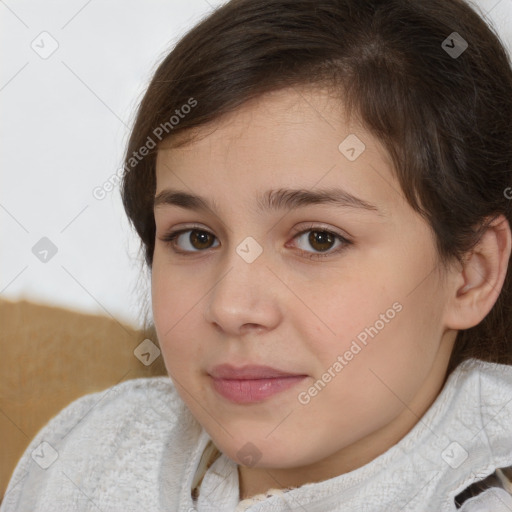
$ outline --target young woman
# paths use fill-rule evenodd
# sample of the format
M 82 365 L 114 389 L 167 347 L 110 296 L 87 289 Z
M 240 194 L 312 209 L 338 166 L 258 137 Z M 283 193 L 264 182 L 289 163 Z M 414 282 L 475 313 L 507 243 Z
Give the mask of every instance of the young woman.
M 212 13 L 184 36 L 159 66 L 140 105 L 126 154 L 122 194 L 125 210 L 139 236 L 151 277 L 153 322 L 169 377 L 134 379 L 73 402 L 41 430 L 19 462 L 0 510 L 296 511 L 502 512 L 512 510 L 512 328 L 510 279 L 512 171 L 512 68 L 500 40 L 477 13 L 461 0 L 233 0 Z

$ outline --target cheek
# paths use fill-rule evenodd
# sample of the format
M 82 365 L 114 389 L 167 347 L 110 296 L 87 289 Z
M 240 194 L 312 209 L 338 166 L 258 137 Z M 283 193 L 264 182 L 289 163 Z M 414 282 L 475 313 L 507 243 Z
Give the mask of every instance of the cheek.
M 185 367 L 184 362 L 196 359 L 201 349 L 200 337 L 190 335 L 197 333 L 198 325 L 198 316 L 201 312 L 202 302 L 206 297 L 207 290 L 203 287 L 199 290 L 195 283 L 189 279 L 183 283 L 179 278 L 178 273 L 160 272 L 160 266 L 155 262 L 153 266 L 151 290 L 153 318 L 165 365 L 168 371 L 174 374 L 177 369 Z
M 409 303 L 403 304 L 403 308 L 377 333 L 371 329 L 375 323 L 375 313 L 385 313 L 388 301 L 384 299 L 382 307 L 376 306 L 363 322 L 368 331 L 352 326 L 355 336 L 346 335 L 336 344 L 324 345 L 323 353 L 319 355 L 318 372 L 304 389 L 299 401 L 305 429 L 322 430 L 322 435 L 327 437 L 338 431 L 340 446 L 354 442 L 389 423 L 404 410 L 404 403 L 410 402 L 418 392 L 430 370 L 435 354 L 432 349 L 424 349 L 432 343 L 426 336 L 421 340 L 414 317 L 417 312 L 412 311 Z M 367 333 L 365 344 L 357 338 L 357 333 Z
M 309 312 L 305 318 L 304 308 L 301 308 L 302 319 L 310 317 L 310 337 L 320 360 L 326 365 L 333 357 L 344 353 L 352 348 L 352 354 L 346 354 L 349 359 L 358 351 L 357 344 L 363 347 L 369 347 L 371 341 L 383 337 L 383 335 L 402 313 L 399 288 L 388 269 L 377 272 L 374 264 L 374 274 L 353 268 L 349 277 L 342 276 L 331 278 L 329 287 L 324 288 L 321 293 L 306 295 Z
M 419 258 L 402 262 L 393 266 L 376 261 L 367 268 L 372 270 L 358 279 L 341 280 L 327 289 L 325 296 L 317 295 L 312 297 L 311 308 L 318 312 L 320 319 L 314 321 L 309 329 L 309 349 L 317 362 L 315 380 L 325 377 L 329 382 L 324 398 L 357 409 L 372 406 L 379 408 L 379 402 L 390 401 L 400 406 L 400 402 L 393 393 L 405 401 L 412 398 L 434 362 L 441 337 L 440 319 L 443 303 L 437 281 L 433 274 L 425 280 L 431 268 L 427 265 L 425 254 L 422 262 Z

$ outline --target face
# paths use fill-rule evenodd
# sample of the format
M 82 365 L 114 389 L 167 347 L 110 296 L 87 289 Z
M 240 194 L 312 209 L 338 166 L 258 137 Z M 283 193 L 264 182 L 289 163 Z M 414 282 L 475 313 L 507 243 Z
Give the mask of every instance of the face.
M 249 473 L 268 468 L 298 477 L 307 470 L 308 480 L 327 478 L 362 465 L 389 448 L 411 428 L 433 400 L 441 387 L 452 345 L 442 319 L 448 296 L 438 272 L 434 238 L 427 224 L 407 205 L 392 169 L 390 160 L 380 143 L 355 120 L 348 121 L 339 102 L 322 89 L 281 90 L 253 100 L 215 124 L 198 130 L 202 137 L 181 148 L 163 146 L 157 154 L 156 237 L 152 273 L 152 300 L 154 321 L 166 367 L 183 400 L 220 449 Z M 197 195 L 209 204 L 204 209 L 169 192 Z M 339 200 L 321 201 L 314 195 L 329 192 Z M 171 242 L 165 237 L 178 232 Z

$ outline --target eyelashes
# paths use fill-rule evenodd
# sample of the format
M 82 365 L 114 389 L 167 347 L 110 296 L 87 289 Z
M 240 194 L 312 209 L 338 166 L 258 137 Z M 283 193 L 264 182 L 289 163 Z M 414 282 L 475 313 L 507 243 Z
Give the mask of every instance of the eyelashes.
M 209 231 L 197 226 L 193 226 L 168 232 L 160 240 L 169 246 L 174 253 L 186 256 L 200 253 L 218 246 L 212 246 L 213 239 L 218 238 Z M 320 259 L 332 256 L 340 253 L 354 243 L 341 235 L 333 231 L 317 225 L 312 225 L 305 229 L 301 230 L 294 234 L 293 240 L 302 238 L 305 234 L 310 233 L 306 242 L 310 247 L 312 244 L 329 245 L 332 243 L 339 242 L 338 247 L 333 250 L 331 246 L 318 252 L 311 252 L 303 249 L 299 249 L 300 253 L 307 258 L 312 259 Z M 185 250 L 177 248 L 180 239 L 184 239 L 193 249 Z M 195 247 L 191 244 L 198 244 L 200 248 Z M 191 234 L 187 237 L 183 237 L 187 233 Z
M 337 249 L 328 248 L 325 250 L 318 252 L 311 252 L 300 249 L 301 252 L 307 257 L 311 259 L 319 259 L 324 258 L 338 254 L 347 248 L 352 242 L 338 233 L 328 230 L 320 226 L 312 226 L 307 229 L 299 231 L 293 238 L 293 240 L 303 238 L 307 233 L 311 233 L 306 239 L 306 243 L 310 245 L 318 243 L 322 245 L 328 245 L 332 242 L 339 242 Z

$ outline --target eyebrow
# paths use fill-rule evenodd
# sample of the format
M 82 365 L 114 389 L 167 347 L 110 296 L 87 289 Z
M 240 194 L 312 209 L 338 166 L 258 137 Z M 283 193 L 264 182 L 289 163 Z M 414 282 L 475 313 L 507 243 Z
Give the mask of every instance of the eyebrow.
M 312 191 L 304 189 L 281 189 L 267 191 L 257 199 L 256 204 L 258 213 L 298 208 L 310 205 L 333 204 L 338 207 L 358 209 L 375 213 L 380 216 L 384 216 L 383 212 L 376 206 L 342 189 L 336 188 L 331 188 Z M 219 208 L 216 202 L 200 196 L 173 189 L 165 189 L 154 197 L 154 208 L 165 206 L 176 206 L 187 209 L 201 211 L 211 211 L 218 212 Z

